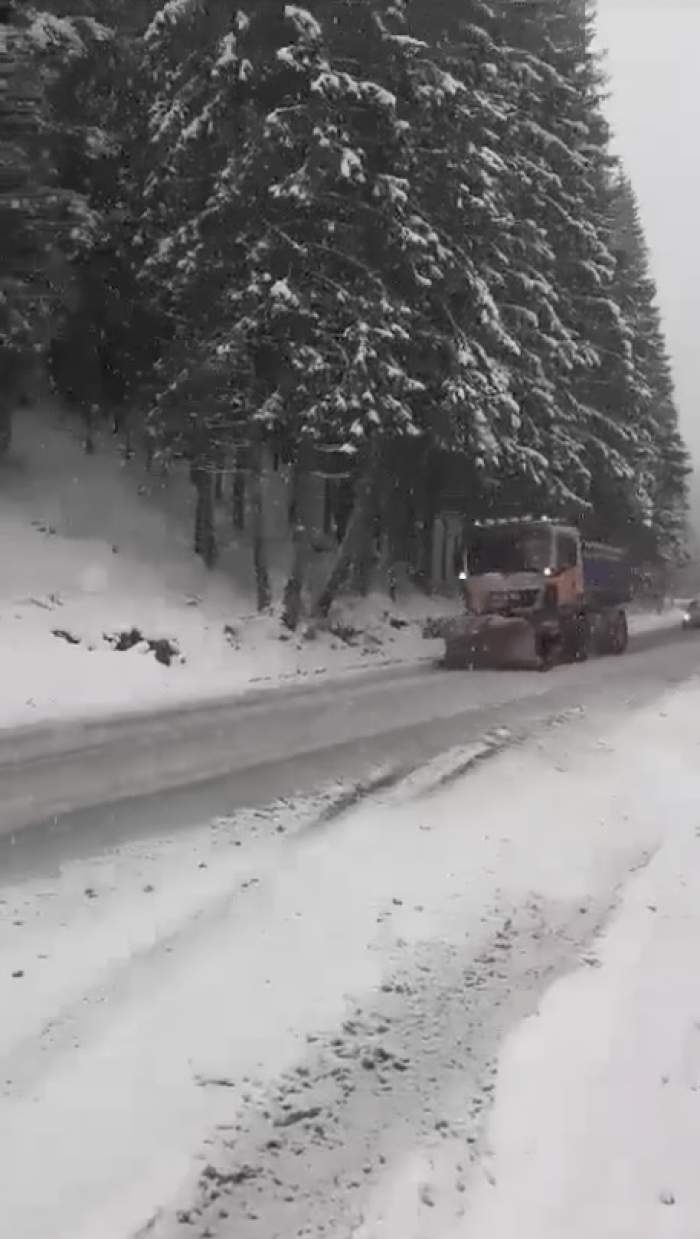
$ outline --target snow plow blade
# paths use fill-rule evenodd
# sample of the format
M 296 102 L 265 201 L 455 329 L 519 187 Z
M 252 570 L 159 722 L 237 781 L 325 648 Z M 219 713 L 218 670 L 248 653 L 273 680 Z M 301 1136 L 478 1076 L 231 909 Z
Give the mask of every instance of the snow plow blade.
M 445 648 L 445 667 L 453 669 L 482 668 L 517 669 L 539 669 L 542 662 L 537 646 L 534 627 L 524 618 L 487 615 L 483 616 L 468 616 L 452 624 L 449 630 L 444 632 Z

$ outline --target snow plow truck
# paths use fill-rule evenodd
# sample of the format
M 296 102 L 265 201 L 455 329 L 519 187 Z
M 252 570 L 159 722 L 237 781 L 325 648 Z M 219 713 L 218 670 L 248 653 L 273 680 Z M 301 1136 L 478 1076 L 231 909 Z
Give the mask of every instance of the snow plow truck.
M 625 552 L 612 546 L 586 541 L 575 527 L 541 518 L 486 522 L 473 526 L 465 539 L 465 551 L 460 579 L 466 604 L 465 615 L 443 625 L 440 632 L 445 641 L 445 665 L 453 669 L 483 666 L 548 669 L 559 663 L 583 661 L 591 654 L 622 654 L 628 645 L 628 627 L 625 607 L 631 597 L 632 572 Z

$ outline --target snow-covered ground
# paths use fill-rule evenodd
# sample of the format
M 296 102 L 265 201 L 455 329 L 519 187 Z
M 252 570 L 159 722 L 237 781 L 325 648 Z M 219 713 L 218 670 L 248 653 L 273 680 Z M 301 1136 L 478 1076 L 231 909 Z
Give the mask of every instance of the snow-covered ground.
M 422 639 L 426 618 L 460 612 L 459 603 L 407 593 L 394 605 L 380 595 L 339 603 L 331 617 L 331 631 L 285 633 L 277 617 L 256 615 L 253 601 L 226 572 L 208 572 L 189 548 L 190 527 L 167 493 L 147 497 L 132 466 L 122 466 L 113 447 L 86 457 L 71 422 L 60 425 L 55 412 L 24 410 L 17 421 L 13 454 L 0 468 L 0 728 L 71 716 L 79 717 L 169 705 L 309 679 L 328 679 L 365 668 L 428 661 L 442 655 L 442 642 Z M 633 633 L 679 624 L 678 612 L 632 616 Z M 149 642 L 172 641 L 179 652 L 169 666 L 159 662 Z M 119 635 L 136 630 L 145 638 L 124 651 L 114 648 Z
M 690 1238 L 697 1235 L 700 1212 L 697 1153 L 700 1131 L 700 812 L 697 807 L 673 822 L 669 838 L 625 892 L 619 913 L 580 969 L 551 989 L 538 1010 L 508 1041 L 501 1058 L 495 1111 L 489 1127 L 483 1174 L 478 1176 L 464 1222 L 454 1232 L 454 1238 L 488 1239 L 590 1239 L 591 1235 L 621 1239 Z M 665 772 L 686 783 L 681 758 L 679 770 Z M 697 774 L 692 774 L 693 798 L 697 797 Z M 667 811 L 675 817 L 676 801 L 670 801 Z
M 700 691 L 693 683 L 662 702 L 622 718 L 580 714 L 513 746 L 507 729 L 449 754 L 354 803 L 351 789 L 335 785 L 311 798 L 201 823 L 175 836 L 128 845 L 12 880 L 1 889 L 0 988 L 0 1145 L 3 1227 L 15 1239 L 172 1239 L 190 1234 L 225 1239 L 317 1234 L 333 1239 L 539 1239 L 596 1235 L 601 1239 L 696 1239 L 700 1189 L 692 1164 L 700 1139 L 698 931 L 700 927 L 700 775 L 697 726 Z
M 139 492 L 138 480 L 109 445 L 92 457 L 85 455 L 71 423 L 59 424 L 56 414 L 24 409 L 18 418 L 12 456 L 0 468 L 0 728 L 52 718 L 172 704 L 189 699 L 213 697 L 310 677 L 322 678 L 372 666 L 431 659 L 440 653 L 440 643 L 422 639 L 425 618 L 450 609 L 450 602 L 432 601 L 412 593 L 393 606 L 387 597 L 376 596 L 339 605 L 331 615 L 331 630 L 292 636 L 284 631 L 277 617 L 256 615 L 253 599 L 225 571 L 208 572 L 189 547 L 190 528 L 165 494 L 153 499 Z M 159 662 L 146 641 L 173 641 L 180 653 L 169 666 Z M 114 649 L 114 638 L 136 628 L 146 639 L 126 651 Z

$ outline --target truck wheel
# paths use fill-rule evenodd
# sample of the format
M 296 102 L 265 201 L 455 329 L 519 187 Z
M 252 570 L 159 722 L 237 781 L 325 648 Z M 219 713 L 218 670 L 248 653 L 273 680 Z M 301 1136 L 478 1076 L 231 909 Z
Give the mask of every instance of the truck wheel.
M 592 637 L 590 626 L 587 618 L 582 616 L 578 629 L 578 643 L 576 657 L 576 661 L 581 662 L 586 662 L 589 658 L 591 653 Z
M 590 657 L 592 636 L 588 617 L 584 614 L 577 617 L 575 629 L 575 644 L 574 657 L 573 661 L 578 662 L 585 662 Z
M 626 651 L 629 640 L 629 634 L 626 614 L 622 611 L 617 617 L 611 628 L 611 637 L 610 644 L 611 652 L 616 655 L 621 655 Z
M 10 406 L 0 407 L 0 458 L 6 455 L 9 451 L 12 439 L 12 410 Z
M 579 615 L 567 625 L 564 631 L 562 645 L 562 658 L 564 662 L 570 663 L 583 662 L 587 660 L 590 652 L 591 636 L 589 624 L 586 615 Z
M 537 669 L 542 672 L 550 671 L 554 667 L 559 646 L 559 642 L 555 636 L 548 635 L 539 635 L 536 639 L 536 647 Z

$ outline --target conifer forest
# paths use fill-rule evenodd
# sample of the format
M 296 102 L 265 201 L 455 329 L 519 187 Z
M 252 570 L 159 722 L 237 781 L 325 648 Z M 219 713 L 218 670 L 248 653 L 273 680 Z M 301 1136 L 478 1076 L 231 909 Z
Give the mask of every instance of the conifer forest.
M 284 603 L 290 625 L 298 620 L 308 559 L 310 483 L 321 476 L 333 499 L 334 552 L 313 604 L 321 615 L 347 582 L 362 582 L 364 560 L 379 537 L 389 561 L 407 562 L 418 585 L 427 578 L 426 549 L 435 515 L 447 506 L 468 518 L 551 514 L 579 523 L 591 536 L 620 541 L 644 558 L 679 559 L 685 546 L 689 458 L 679 431 L 671 368 L 634 187 L 614 152 L 605 112 L 605 65 L 595 46 L 595 13 L 579 0 L 513 3 L 507 0 L 310 0 L 304 5 L 258 0 L 239 6 L 220 0 L 48 0 L 39 8 L 6 2 L 1 6 L 0 447 L 7 448 L 27 372 L 41 366 L 57 396 L 81 412 L 89 452 L 93 426 L 106 423 L 156 471 L 185 465 L 197 497 L 193 548 L 212 566 L 218 559 L 215 507 L 223 503 L 234 525 L 249 504 L 258 605 L 271 603 L 261 476 L 272 453 L 290 473 L 290 556 Z

